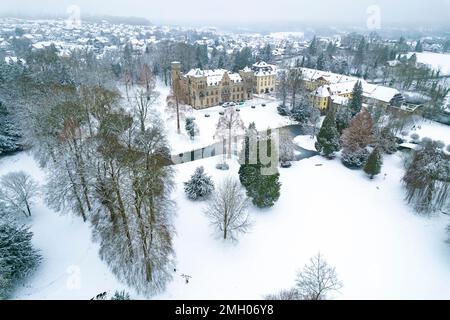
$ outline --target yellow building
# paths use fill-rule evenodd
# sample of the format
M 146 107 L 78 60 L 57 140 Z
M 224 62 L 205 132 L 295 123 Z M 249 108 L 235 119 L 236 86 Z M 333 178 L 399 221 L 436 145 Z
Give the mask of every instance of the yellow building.
M 232 73 L 224 69 L 207 70 L 193 69 L 185 74 L 181 73 L 181 62 L 172 62 L 172 88 L 174 92 L 177 87 L 181 98 L 183 102 L 192 106 L 193 108 L 200 109 L 211 107 L 227 102 L 240 102 L 246 100 L 251 99 L 254 93 L 270 93 L 275 90 L 276 80 L 276 70 L 274 66 L 261 62 L 253 65 L 252 69 L 246 68 L 236 73 Z
M 398 106 L 404 104 L 404 99 L 400 92 L 396 89 L 379 85 L 371 84 L 362 79 L 355 77 L 307 68 L 300 68 L 304 82 L 305 87 L 310 93 L 311 101 L 314 106 L 322 110 L 325 110 L 332 105 L 338 106 L 347 104 L 352 97 L 353 89 L 357 81 L 362 82 L 363 92 L 363 103 L 380 107 Z

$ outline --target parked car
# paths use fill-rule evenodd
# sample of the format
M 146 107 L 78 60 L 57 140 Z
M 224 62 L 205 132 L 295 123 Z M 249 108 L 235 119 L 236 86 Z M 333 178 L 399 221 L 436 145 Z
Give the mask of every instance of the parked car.
M 224 113 L 225 112 L 221 111 L 220 110 L 219 115 L 223 116 L 221 115 L 224 115 Z
M 241 111 L 240 108 L 236 108 L 236 111 L 239 112 Z
M 210 114 L 205 114 L 204 116 L 208 118 L 210 117 Z
M 254 105 L 252 105 L 251 108 L 254 109 L 257 107 Z
M 266 104 L 264 103 L 263 102 L 262 107 L 266 107 Z
M 233 102 L 225 102 L 222 106 L 223 108 L 227 108 L 230 107 L 235 106 L 235 103 Z

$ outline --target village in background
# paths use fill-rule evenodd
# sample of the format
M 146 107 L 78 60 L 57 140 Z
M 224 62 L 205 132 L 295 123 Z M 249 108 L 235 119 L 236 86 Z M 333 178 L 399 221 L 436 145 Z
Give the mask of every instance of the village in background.
M 446 28 L 393 28 L 367 24 L 367 28 L 306 27 L 293 31 L 271 31 L 159 25 L 140 18 L 100 17 L 81 18 L 73 7 L 69 18 L 0 18 L 0 299 L 257 299 L 282 300 L 365 299 L 450 299 L 450 35 Z

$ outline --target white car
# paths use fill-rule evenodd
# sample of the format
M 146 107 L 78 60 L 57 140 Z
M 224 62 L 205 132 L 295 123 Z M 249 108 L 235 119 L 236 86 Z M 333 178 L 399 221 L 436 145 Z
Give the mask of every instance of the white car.
M 235 103 L 233 102 L 226 102 L 222 104 L 223 109 L 224 108 L 227 108 L 233 106 L 235 106 Z

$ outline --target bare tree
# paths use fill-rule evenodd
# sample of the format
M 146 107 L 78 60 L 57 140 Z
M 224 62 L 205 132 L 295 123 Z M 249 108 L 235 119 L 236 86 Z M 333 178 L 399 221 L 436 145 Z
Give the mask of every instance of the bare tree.
M 230 107 L 230 108 L 226 109 L 224 114 L 220 117 L 216 128 L 216 132 L 215 137 L 220 139 L 228 144 L 227 153 L 229 160 L 231 157 L 231 151 L 232 141 L 234 137 L 240 133 L 244 133 L 245 129 L 244 123 L 239 114 L 235 109 Z
M 298 273 L 296 282 L 298 291 L 302 300 L 324 300 L 327 298 L 327 294 L 332 291 L 337 291 L 342 288 L 342 283 L 338 280 L 335 268 L 328 265 L 328 264 L 320 253 L 310 259 L 310 263 L 303 268 L 303 270 Z
M 294 150 L 295 146 L 294 144 L 292 135 L 288 132 L 284 130 L 280 132 L 279 137 L 279 159 L 282 166 L 290 166 L 290 162 L 294 160 L 295 159 Z
M 219 186 L 216 191 L 206 209 L 205 212 L 212 224 L 218 231 L 222 233 L 225 240 L 230 238 L 234 240 L 237 234 L 247 232 L 251 225 L 251 221 L 247 212 L 248 203 L 248 199 L 241 190 L 240 184 L 237 180 L 230 178 L 226 178 Z
M 186 106 L 185 102 L 183 98 L 183 93 L 180 81 L 180 79 L 173 79 L 173 84 L 171 94 L 167 96 L 166 103 L 166 111 L 170 114 L 176 117 L 177 129 L 177 133 L 181 135 L 181 122 L 189 111 L 190 107 Z
M 290 91 L 291 99 L 291 107 L 295 108 L 296 102 L 296 98 L 299 93 L 304 89 L 303 86 L 303 80 L 302 71 L 299 69 L 291 69 L 288 74 L 287 83 L 289 93 Z
M 134 94 L 134 98 L 135 102 L 131 105 L 134 113 L 139 121 L 140 128 L 141 132 L 145 132 L 145 124 L 148 118 L 150 110 L 152 106 L 156 101 L 159 95 L 160 94 L 151 87 L 144 90 L 140 88 L 135 90 Z
M 12 208 L 21 212 L 27 217 L 31 217 L 31 210 L 30 208 L 33 202 L 33 198 L 37 197 L 38 191 L 38 185 L 29 175 L 22 171 L 17 172 L 12 172 L 3 176 L 0 181 L 0 201 L 4 203 Z
M 266 301 L 267 300 L 300 300 L 300 298 L 298 290 L 296 288 L 292 288 L 290 289 L 284 289 L 279 292 L 280 293 L 272 294 L 268 295 L 264 297 Z

